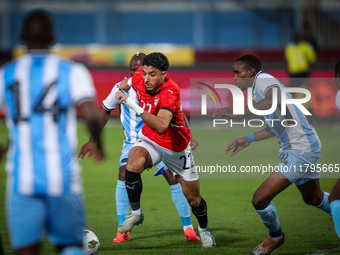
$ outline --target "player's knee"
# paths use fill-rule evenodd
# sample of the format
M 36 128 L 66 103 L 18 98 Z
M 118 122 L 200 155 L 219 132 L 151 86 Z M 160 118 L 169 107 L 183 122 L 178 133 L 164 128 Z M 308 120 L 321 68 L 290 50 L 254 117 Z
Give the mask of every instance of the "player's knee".
M 323 201 L 323 198 L 318 196 L 304 196 L 303 198 L 304 202 L 308 205 L 312 205 L 317 206 Z
M 178 183 L 178 182 L 177 178 L 173 175 L 171 171 L 167 169 L 167 170 L 164 171 L 163 175 L 167 181 L 169 185 L 174 185 Z
M 199 197 L 193 196 L 189 196 L 191 197 L 187 198 L 188 202 L 191 207 L 198 207 L 200 203 L 200 201 Z
M 124 171 L 119 170 L 119 174 L 118 179 L 121 181 L 125 181 L 125 169 L 124 167 Z
M 260 210 L 264 209 L 266 204 L 266 200 L 261 196 L 254 194 L 252 199 L 252 203 L 254 207 L 256 210 Z

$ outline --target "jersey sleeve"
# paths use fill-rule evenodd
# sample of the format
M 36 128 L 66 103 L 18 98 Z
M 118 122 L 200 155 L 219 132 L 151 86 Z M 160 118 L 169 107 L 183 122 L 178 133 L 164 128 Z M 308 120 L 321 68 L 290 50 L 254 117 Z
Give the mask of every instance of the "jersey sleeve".
M 160 109 L 164 109 L 169 111 L 173 114 L 175 113 L 178 103 L 179 95 L 179 91 L 168 89 L 166 87 L 166 92 L 165 90 L 162 94 L 162 98 L 161 102 Z
M 71 70 L 70 76 L 71 96 L 71 101 L 78 105 L 86 101 L 94 101 L 96 93 L 91 75 L 89 71 L 81 64 L 76 63 L 78 64 L 74 64 Z
M 277 79 L 272 76 L 268 76 L 270 75 L 266 76 L 258 77 L 257 85 L 257 89 L 259 93 L 262 98 L 265 98 L 265 94 L 272 88 L 276 87 L 279 89 L 281 88 L 280 83 Z
M 132 77 L 132 84 L 133 88 L 137 91 L 143 91 L 145 88 L 143 77 L 143 70 L 141 66 L 139 69 L 137 69 L 135 73 Z
M 115 109 L 120 103 L 116 98 L 115 96 L 118 91 L 119 91 L 119 87 L 120 83 L 117 83 L 112 89 L 110 93 L 105 100 L 103 100 L 102 104 L 103 108 L 107 111 L 111 111 Z

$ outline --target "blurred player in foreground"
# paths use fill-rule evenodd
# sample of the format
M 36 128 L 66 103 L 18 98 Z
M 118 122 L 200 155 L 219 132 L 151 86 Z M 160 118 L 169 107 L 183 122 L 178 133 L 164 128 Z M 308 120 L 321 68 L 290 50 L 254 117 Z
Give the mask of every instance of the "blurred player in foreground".
M 281 161 L 269 178 L 265 180 L 255 192 L 252 201 L 253 205 L 260 216 L 262 221 L 269 231 L 269 236 L 253 250 L 253 254 L 267 254 L 284 243 L 285 239 L 284 235 L 281 229 L 275 206 L 272 199 L 277 195 L 288 187 L 293 183 L 297 186 L 306 204 L 315 206 L 325 211 L 330 214 L 330 206 L 328 200 L 329 194 L 320 189 L 319 181 L 320 173 L 317 171 L 311 171 L 311 167 L 317 169 L 317 162 L 321 154 L 321 143 L 315 129 L 309 123 L 300 109 L 291 104 L 287 104 L 287 119 L 294 119 L 297 124 L 295 127 L 283 127 L 280 122 L 286 118 L 281 114 L 280 101 L 280 91 L 284 86 L 281 82 L 274 77 L 261 71 L 261 63 L 259 59 L 253 55 L 248 54 L 242 56 L 235 61 L 233 67 L 234 77 L 236 85 L 242 90 L 252 87 L 252 95 L 254 103 L 254 108 L 258 110 L 266 110 L 271 108 L 274 97 L 273 90 L 278 90 L 276 111 L 269 115 L 261 116 L 265 121 L 267 127 L 260 131 L 251 134 L 245 137 L 237 138 L 228 145 L 226 149 L 226 153 L 231 152 L 230 156 L 236 155 L 239 151 L 247 147 L 251 142 L 264 140 L 275 136 L 279 139 L 280 149 L 279 158 Z M 233 110 L 226 108 L 220 108 L 214 114 L 215 119 L 224 116 L 234 119 L 239 116 L 233 115 Z M 247 107 L 244 115 L 250 115 L 252 114 Z M 288 92 L 285 98 L 292 98 Z M 291 171 L 284 172 L 287 169 L 291 169 Z
M 331 193 L 329 197 L 329 199 L 331 210 L 336 232 L 339 238 L 340 238 L 340 179 L 339 179 L 333 188 Z M 336 98 L 336 104 L 339 109 L 340 109 L 340 60 L 336 63 L 335 70 L 335 75 L 334 73 L 335 78 L 335 82 L 339 90 L 337 93 Z
M 208 226 L 207 209 L 207 205 L 204 199 L 200 196 L 198 175 L 196 169 L 190 146 L 191 131 L 185 125 L 183 114 L 181 107 L 180 92 L 177 84 L 166 77 L 169 64 L 168 60 L 164 54 L 160 53 L 152 53 L 143 58 L 143 67 L 137 70 L 133 77 L 128 80 L 122 80 L 120 88 L 128 91 L 132 85 L 137 92 L 137 96 L 140 106 L 138 105 L 122 91 L 116 92 L 116 98 L 126 105 L 144 120 L 144 124 L 139 138 L 132 148 L 129 155 L 125 175 L 125 181 L 130 203 L 132 209 L 132 213 L 129 218 L 119 225 L 118 232 L 126 233 L 131 230 L 133 226 L 142 223 L 144 218 L 140 205 L 140 198 L 142 190 L 142 183 L 141 174 L 144 170 L 152 167 L 162 161 L 176 176 L 181 184 L 184 193 L 199 223 L 199 231 L 203 247 L 215 247 L 215 242 Z
M 113 88 L 111 92 L 103 102 L 103 109 L 101 113 L 101 127 L 104 128 L 108 121 L 112 110 L 116 109 L 117 106 L 120 106 L 120 117 L 126 138 L 123 145 L 122 154 L 119 161 L 119 174 L 116 189 L 116 205 L 118 221 L 119 226 L 125 221 L 128 215 L 129 207 L 129 200 L 125 184 L 125 170 L 129 153 L 132 147 L 136 142 L 140 131 L 144 124 L 142 119 L 132 110 L 115 98 L 116 94 L 119 90 L 120 83 L 117 83 Z M 184 195 L 183 194 L 181 185 L 173 175 L 171 171 L 165 166 L 163 162 L 156 165 L 157 171 L 154 176 L 164 176 L 170 187 L 173 201 L 182 221 L 186 240 L 193 241 L 200 241 L 200 238 L 196 234 L 191 223 L 191 217 L 190 208 Z M 132 77 L 136 70 L 142 66 L 142 62 L 145 55 L 144 53 L 136 53 L 130 61 L 130 73 Z M 93 141 L 91 137 L 89 142 L 83 145 L 79 153 L 78 158 L 82 159 L 88 152 L 90 156 Z M 116 236 L 113 240 L 113 242 L 123 242 L 129 239 L 130 235 L 130 232 L 124 233 L 117 232 Z M 135 90 L 132 87 L 127 94 L 127 95 L 138 104 L 137 95 Z M 192 145 L 196 150 L 197 142 L 192 139 Z
M 1 161 L 3 157 L 6 152 L 6 148 L 2 145 L 0 143 L 0 161 Z M 0 233 L 0 255 L 1 255 L 5 254 L 3 252 L 2 240 L 1 235 L 1 231 Z
M 0 72 L 0 109 L 3 104 L 6 110 L 6 121 L 10 136 L 10 147 L 8 151 L 6 208 L 9 233 L 12 245 L 18 255 L 35 255 L 40 253 L 41 242 L 47 232 L 52 243 L 57 246 L 59 254 L 66 255 L 78 255 L 83 254 L 82 247 L 83 230 L 85 226 L 85 214 L 83 202 L 80 168 L 76 159 L 77 137 L 77 123 L 75 106 L 82 111 L 89 130 L 95 141 L 94 158 L 101 161 L 104 157 L 100 140 L 100 124 L 97 110 L 94 103 L 95 93 L 91 76 L 87 69 L 81 65 L 63 59 L 48 50 L 54 39 L 53 29 L 51 21 L 46 13 L 42 11 L 35 11 L 26 17 L 21 32 L 20 37 L 27 47 L 27 52 L 21 57 L 5 65 Z

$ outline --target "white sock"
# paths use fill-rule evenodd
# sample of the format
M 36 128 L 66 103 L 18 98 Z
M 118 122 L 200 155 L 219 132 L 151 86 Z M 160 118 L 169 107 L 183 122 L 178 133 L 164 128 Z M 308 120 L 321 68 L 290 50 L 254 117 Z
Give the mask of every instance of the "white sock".
M 190 228 L 194 229 L 193 225 L 186 225 L 188 226 L 183 226 L 183 227 L 184 233 L 188 227 L 192 227 Z
M 201 233 L 201 231 L 206 231 L 206 230 L 210 231 L 210 228 L 208 226 L 208 224 L 206 228 L 202 228 L 199 226 L 198 225 L 198 229 Z
M 141 215 L 142 213 L 142 212 L 141 208 L 140 208 L 136 210 L 132 210 L 133 215 L 134 214 Z

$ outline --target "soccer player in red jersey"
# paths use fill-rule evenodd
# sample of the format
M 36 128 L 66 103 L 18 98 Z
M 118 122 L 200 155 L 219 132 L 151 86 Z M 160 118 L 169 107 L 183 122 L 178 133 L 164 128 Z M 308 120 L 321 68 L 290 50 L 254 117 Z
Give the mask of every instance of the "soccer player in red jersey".
M 190 206 L 199 223 L 199 231 L 203 247 L 215 247 L 216 244 L 208 226 L 207 205 L 205 200 L 200 196 L 198 175 L 196 169 L 189 142 L 190 142 L 191 133 L 189 129 L 185 127 L 181 105 L 179 87 L 175 82 L 166 77 L 169 64 L 168 60 L 164 54 L 160 53 L 152 53 L 143 58 L 143 66 L 136 71 L 132 78 L 122 81 L 120 88 L 127 91 L 132 85 L 137 92 L 137 96 L 140 106 L 135 103 L 121 91 L 116 92 L 116 98 L 136 112 L 143 120 L 145 124 L 140 135 L 138 140 L 132 148 L 129 155 L 125 175 L 125 182 L 132 210 L 132 214 L 118 227 L 118 232 L 126 232 L 130 231 L 134 225 L 138 225 L 142 223 L 144 218 L 140 205 L 140 198 L 142 190 L 142 186 L 141 173 L 162 161 L 164 162 L 177 178 L 182 186 L 183 192 L 187 199 Z

